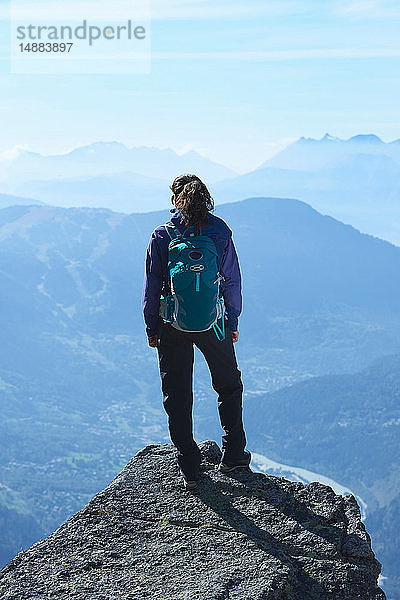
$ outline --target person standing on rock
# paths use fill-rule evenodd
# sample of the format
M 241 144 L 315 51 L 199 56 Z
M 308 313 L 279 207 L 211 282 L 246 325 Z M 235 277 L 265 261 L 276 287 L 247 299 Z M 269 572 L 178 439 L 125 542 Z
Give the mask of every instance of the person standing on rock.
M 242 307 L 240 268 L 230 229 L 224 221 L 210 212 L 214 207 L 213 200 L 205 184 L 196 175 L 186 174 L 177 177 L 172 184 L 172 216 L 168 222 L 158 227 L 152 232 L 146 254 L 142 305 L 149 347 L 157 348 L 165 410 L 168 416 L 170 437 L 178 452 L 178 463 L 187 489 L 196 488 L 200 475 L 200 451 L 193 437 L 192 413 L 193 399 L 192 381 L 194 357 L 193 343 L 203 354 L 210 370 L 213 388 L 218 394 L 218 406 L 221 424 L 225 432 L 222 438 L 222 457 L 219 470 L 226 473 L 238 468 L 248 467 L 252 455 L 245 450 L 246 440 L 242 419 L 242 399 L 243 385 L 237 363 L 233 344 L 238 341 L 238 320 Z

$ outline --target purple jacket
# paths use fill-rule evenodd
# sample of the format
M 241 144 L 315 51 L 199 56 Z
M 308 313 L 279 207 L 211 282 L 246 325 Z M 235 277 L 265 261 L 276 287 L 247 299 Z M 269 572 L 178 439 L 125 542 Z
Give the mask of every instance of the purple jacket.
M 232 238 L 232 231 L 221 218 L 209 213 L 209 222 L 202 226 L 202 233 L 210 237 L 215 243 L 218 255 L 217 262 L 219 270 L 224 279 L 221 283 L 220 289 L 224 299 L 228 327 L 233 331 L 238 330 L 238 318 L 242 310 L 241 277 L 238 259 Z M 168 279 L 167 263 L 168 259 L 168 247 L 170 239 L 165 227 L 161 225 L 154 230 L 150 238 L 146 254 L 144 283 L 143 288 L 142 305 L 147 335 L 151 336 L 156 334 L 161 320 L 159 313 L 160 296 L 162 292 L 163 282 Z M 170 219 L 182 233 L 185 228 L 181 223 L 181 213 L 174 207 L 170 212 L 173 213 Z M 187 233 L 197 233 L 192 225 Z

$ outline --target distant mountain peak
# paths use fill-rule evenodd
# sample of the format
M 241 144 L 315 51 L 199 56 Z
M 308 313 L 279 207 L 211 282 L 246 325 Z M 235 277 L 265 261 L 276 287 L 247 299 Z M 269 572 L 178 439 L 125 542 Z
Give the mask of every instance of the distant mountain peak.
M 324 133 L 326 134 L 319 139 L 309 137 L 301 136 L 294 144 L 298 142 L 309 142 L 313 143 L 328 142 L 360 143 L 373 144 L 385 144 L 377 135 L 373 134 L 358 134 L 353 136 L 346 140 L 338 137 L 333 136 L 328 133 Z
M 126 198 L 134 199 L 144 195 L 148 202 L 152 198 L 161 198 L 156 180 L 168 182 L 180 173 L 194 172 L 209 184 L 237 176 L 236 172 L 228 167 L 213 160 L 188 147 L 180 154 L 170 147 L 142 146 L 129 146 L 119 141 L 105 141 L 99 140 L 54 154 L 43 155 L 23 149 L 2 153 L 0 157 L 0 183 L 4 184 L 1 192 L 46 200 L 50 198 L 50 204 L 61 203 L 65 205 L 74 205 L 77 201 L 77 197 L 62 189 L 67 180 L 85 177 L 86 179 L 107 174 L 114 174 L 116 180 L 114 194 L 110 193 L 107 197 L 112 198 L 110 208 L 117 208 L 114 204 L 121 199 L 120 192 Z M 118 173 L 129 171 L 138 175 L 138 179 L 136 189 L 128 191 L 123 181 L 123 189 L 118 190 L 121 183 L 118 178 Z M 78 190 L 81 203 L 92 205 L 96 202 L 95 198 L 85 198 L 85 190 Z M 144 177 L 151 178 L 155 184 L 143 189 L 138 189 Z M 95 196 L 101 195 L 102 190 L 95 189 Z M 50 182 L 53 187 L 54 194 L 49 191 Z M 123 207 L 119 204 L 118 209 L 125 210 L 125 199 Z
M 384 143 L 379 137 L 374 134 L 359 134 L 349 138 L 346 142 L 355 143 L 382 144 Z
M 197 158 L 204 158 L 200 153 L 195 150 L 191 149 L 181 154 L 180 156 L 190 157 Z
M 326 134 L 321 138 L 321 141 L 341 141 L 341 139 L 337 137 L 333 136 L 328 133 L 324 133 Z
M 339 138 L 334 136 L 328 133 L 324 133 L 326 134 L 319 139 L 311 137 L 308 137 L 302 136 L 296 141 L 293 143 L 295 144 L 299 142 L 304 143 L 304 142 L 309 143 L 314 143 L 335 142 L 339 142 L 343 141 Z
M 3 161 L 10 161 L 15 159 L 24 154 L 35 154 L 28 150 L 23 146 L 15 145 L 15 146 L 11 148 L 0 153 L 0 162 Z
M 127 150 L 127 146 L 121 142 L 113 141 L 108 142 L 104 141 L 97 141 L 91 143 L 87 145 L 79 146 L 64 154 L 83 153 L 93 153 L 100 150 L 101 151 L 111 149 L 116 149 Z

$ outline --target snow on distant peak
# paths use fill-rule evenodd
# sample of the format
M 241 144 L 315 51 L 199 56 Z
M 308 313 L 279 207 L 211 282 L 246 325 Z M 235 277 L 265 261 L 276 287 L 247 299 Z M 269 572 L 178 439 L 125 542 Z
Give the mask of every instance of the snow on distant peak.
M 13 160 L 17 158 L 22 154 L 23 154 L 28 151 L 28 146 L 26 145 L 15 145 L 14 147 L 5 151 L 1 153 L 0 154 L 0 161 L 9 161 Z
M 321 138 L 321 141 L 332 141 L 336 142 L 338 141 L 342 141 L 340 138 L 333 136 L 328 133 L 324 133 L 326 134 Z
M 334 142 L 341 143 L 339 142 L 350 143 L 376 144 L 385 144 L 379 137 L 374 134 L 361 134 L 355 135 L 346 140 L 338 137 L 333 136 L 326 132 L 325 135 L 319 139 L 308 137 L 301 136 L 298 140 L 300 142 L 316 143 L 323 142 Z
M 298 141 L 305 142 L 319 143 L 322 142 L 339 142 L 343 141 L 340 138 L 333 136 L 328 133 L 325 133 L 325 135 L 319 139 L 314 138 L 310 137 L 303 137 L 305 136 L 300 137 Z

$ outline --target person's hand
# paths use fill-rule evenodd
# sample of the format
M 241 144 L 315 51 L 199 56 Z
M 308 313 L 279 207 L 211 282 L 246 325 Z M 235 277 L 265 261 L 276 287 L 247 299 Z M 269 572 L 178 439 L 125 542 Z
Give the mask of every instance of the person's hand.
M 232 336 L 232 342 L 235 343 L 238 341 L 239 333 L 238 331 L 233 331 L 231 332 Z
M 157 347 L 158 336 L 156 335 L 152 335 L 154 336 L 148 336 L 148 345 L 151 347 Z

